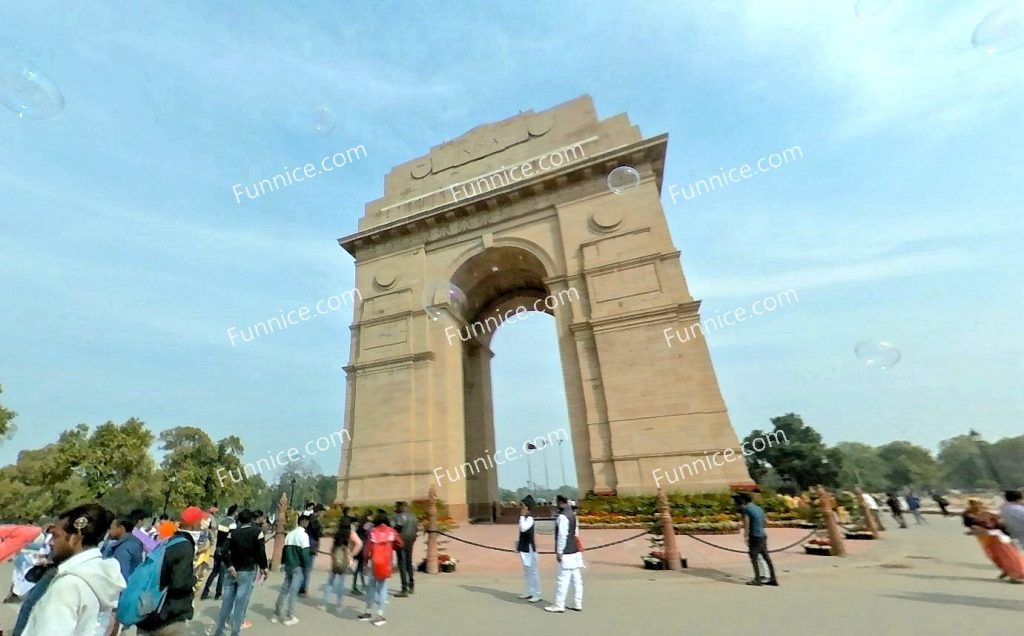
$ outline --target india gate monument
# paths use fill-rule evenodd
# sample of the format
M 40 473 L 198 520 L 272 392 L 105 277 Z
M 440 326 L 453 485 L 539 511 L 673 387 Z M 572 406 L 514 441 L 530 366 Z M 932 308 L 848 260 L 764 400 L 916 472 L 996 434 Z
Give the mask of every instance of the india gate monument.
M 655 493 L 654 469 L 666 473 L 719 451 L 740 452 L 703 335 L 669 344 L 663 332 L 699 322 L 700 301 L 691 297 L 660 201 L 668 135 L 645 138 L 624 113 L 599 121 L 591 98 L 584 96 L 542 112 L 525 112 L 500 122 L 482 125 L 392 170 L 386 177 L 383 197 L 367 204 L 357 232 L 338 241 L 355 259 L 355 283 L 362 298 L 353 312 L 344 423 L 350 440 L 343 450 L 337 500 L 353 505 L 423 498 L 432 484 L 456 520 L 490 517 L 491 503 L 499 500 L 497 467 L 470 473 L 462 480 L 436 479 L 435 469 L 450 470 L 495 455 L 490 344 L 496 325 L 535 310 L 554 316 L 580 493 L 632 495 Z M 733 461 L 661 486 L 671 491 L 703 492 L 727 490 L 730 484 L 751 482 L 743 461 Z M 633 181 L 622 188 L 610 187 L 609 175 L 615 170 Z

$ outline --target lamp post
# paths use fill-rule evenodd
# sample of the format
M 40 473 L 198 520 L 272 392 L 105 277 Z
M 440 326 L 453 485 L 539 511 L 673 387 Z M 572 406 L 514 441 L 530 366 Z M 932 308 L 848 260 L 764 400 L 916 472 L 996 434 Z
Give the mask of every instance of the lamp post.
M 532 493 L 536 499 L 536 485 L 532 479 L 532 466 L 531 457 L 532 453 L 527 453 L 528 465 L 528 489 L 532 483 Z M 533 444 L 528 442 L 524 447 L 528 450 L 536 450 L 537 446 Z
M 560 465 L 561 469 L 562 481 L 562 485 L 567 485 L 567 481 L 565 471 L 564 460 L 562 450 L 562 445 L 566 438 L 559 436 L 558 440 L 559 456 Z
M 550 486 L 548 468 L 547 455 L 546 451 L 549 446 L 550 448 L 550 443 L 545 440 L 542 444 L 541 449 L 543 452 L 543 457 L 545 480 L 545 489 L 550 491 Z
M 293 476 L 290 482 L 291 484 L 291 491 L 289 501 L 292 507 L 295 508 L 294 503 L 294 496 L 295 492 L 296 478 Z
M 168 480 L 168 484 L 167 489 L 165 495 L 165 500 L 163 508 L 163 514 L 166 515 L 170 497 L 176 478 L 175 476 L 171 476 Z

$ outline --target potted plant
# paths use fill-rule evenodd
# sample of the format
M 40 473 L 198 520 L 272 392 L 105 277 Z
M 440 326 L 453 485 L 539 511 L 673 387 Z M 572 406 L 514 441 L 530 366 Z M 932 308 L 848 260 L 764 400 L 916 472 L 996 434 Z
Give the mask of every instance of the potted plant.
M 817 537 L 812 539 L 803 545 L 806 553 L 811 555 L 830 556 L 831 554 L 831 548 L 830 539 L 823 537 Z
M 457 561 L 447 554 L 438 554 L 438 564 L 440 572 L 448 573 L 452 573 L 456 571 Z

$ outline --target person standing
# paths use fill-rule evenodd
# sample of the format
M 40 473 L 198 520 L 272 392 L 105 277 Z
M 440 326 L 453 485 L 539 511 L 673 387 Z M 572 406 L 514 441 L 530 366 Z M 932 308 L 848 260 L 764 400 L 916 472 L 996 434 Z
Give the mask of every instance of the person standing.
M 364 552 L 369 583 L 367 589 L 366 610 L 357 617 L 360 621 L 372 621 L 373 626 L 382 626 L 387 623 L 384 614 L 388 591 L 388 579 L 392 573 L 392 564 L 395 548 L 401 548 L 403 544 L 401 537 L 388 523 L 388 518 L 385 511 L 378 509 L 373 528 L 369 533 Z M 376 607 L 376 618 L 372 617 Z
M 116 519 L 112 522 L 108 533 L 109 539 L 101 548 L 102 558 L 113 558 L 118 562 L 122 576 L 127 581 L 132 572 L 142 563 L 144 550 L 142 541 L 133 533 L 135 525 L 132 519 Z
M 157 546 L 160 543 L 156 536 L 156 531 L 151 522 L 154 518 L 148 513 L 141 509 L 135 509 L 130 512 L 128 518 L 134 522 L 131 532 L 140 542 L 145 553 L 152 552 Z
M 402 540 L 402 544 L 397 551 L 397 557 L 402 589 L 395 597 L 406 597 L 414 593 L 413 547 L 418 534 L 418 520 L 416 516 L 408 511 L 406 502 L 400 500 L 396 505 L 395 510 L 396 514 L 392 521 L 392 526 L 399 534 Z
M 1004 493 L 1005 503 L 1001 504 L 1000 511 L 1003 524 L 1007 534 L 1018 543 L 1021 548 L 1024 548 L 1024 502 L 1022 502 L 1022 493 L 1017 490 L 1009 490 Z
M 354 595 L 361 595 L 362 591 L 357 586 L 359 579 L 362 578 L 364 590 L 367 587 L 365 569 L 365 548 L 357 554 L 353 578 L 353 586 L 351 592 Z M 371 522 L 371 514 L 368 509 L 360 520 L 354 520 L 354 527 L 361 542 L 364 547 L 369 538 L 369 533 L 373 526 Z
M 213 567 L 201 594 L 201 600 L 209 599 L 210 587 L 216 579 L 217 583 L 215 590 L 214 600 L 221 600 L 226 571 L 223 561 L 223 552 L 227 544 L 230 533 L 237 526 L 234 517 L 238 508 L 237 504 L 233 504 L 228 508 L 227 515 L 219 519 L 217 523 L 217 528 Z
M 733 500 L 738 504 L 741 516 L 744 537 L 748 544 L 748 553 L 752 563 L 754 572 L 754 578 L 746 584 L 756 586 L 766 585 L 775 586 L 779 585 L 767 545 L 767 539 L 765 527 L 766 516 L 762 508 L 754 503 L 750 494 L 744 492 L 736 495 Z M 759 563 L 759 558 L 763 559 L 768 567 L 768 581 L 762 581 Z
M 909 510 L 914 517 L 916 524 L 920 525 L 923 523 L 927 524 L 927 523 L 922 514 L 921 509 L 921 500 L 911 491 L 906 495 L 906 500 Z
M 583 591 L 582 569 L 584 568 L 583 556 L 578 539 L 578 526 L 575 514 L 567 498 L 559 494 L 556 499 L 559 511 L 556 521 L 555 536 L 555 548 L 557 565 L 555 598 L 553 604 L 544 608 L 547 612 L 562 613 L 566 610 L 566 601 L 570 584 L 574 586 L 574 604 L 567 608 L 576 611 L 582 611 Z
M 320 610 L 326 611 L 331 590 L 335 591 L 337 611 L 341 610 L 345 587 L 345 576 L 353 560 L 353 555 L 360 553 L 362 544 L 351 523 L 351 517 L 346 516 L 347 508 L 339 522 L 339 526 L 334 535 L 331 553 L 331 572 L 324 590 Z
M 533 603 L 542 600 L 539 573 L 539 556 L 536 549 L 535 536 L 535 526 L 531 508 L 535 504 L 532 496 L 528 495 L 521 502 L 516 549 L 521 558 L 524 574 L 526 592 L 518 597 Z
M 323 505 L 310 503 L 304 513 L 309 519 L 309 523 L 307 529 L 307 534 L 309 538 L 311 558 L 303 574 L 302 584 L 299 591 L 299 596 L 307 596 L 314 564 L 319 552 L 319 546 L 323 533 L 323 528 L 320 522 L 320 518 L 325 509 Z
M 300 621 L 294 614 L 294 608 L 297 596 L 304 577 L 304 573 L 311 560 L 310 551 L 310 541 L 306 530 L 312 517 L 300 515 L 297 521 L 297 526 L 286 535 L 282 555 L 282 561 L 284 577 L 275 607 L 275 614 L 270 618 L 271 622 L 279 622 L 288 626 L 296 624 Z
M 906 530 L 907 526 L 903 516 L 901 506 L 899 501 L 895 494 L 891 492 L 887 494 L 886 504 L 889 506 L 893 519 L 898 522 L 900 528 Z
M 225 586 L 224 598 L 217 621 L 214 636 L 221 636 L 229 619 L 231 623 L 231 636 L 239 636 L 253 589 L 258 577 L 266 577 L 268 568 L 266 553 L 261 530 L 252 525 L 253 516 L 249 510 L 243 509 L 237 516 L 237 528 L 231 533 L 223 557 L 228 577 Z
M 160 609 L 146 617 L 137 624 L 139 634 L 155 636 L 185 636 L 187 622 L 193 618 L 196 581 L 193 566 L 196 551 L 194 533 L 198 533 L 206 513 L 198 507 L 191 506 L 183 510 L 180 517 L 181 521 L 167 540 L 160 573 L 160 588 L 166 590 L 166 597 Z M 180 541 L 171 541 L 178 538 L 185 539 Z
M 52 554 L 54 567 L 50 569 L 24 599 L 14 631 L 14 635 L 92 636 L 106 634 L 113 623 L 113 615 L 121 592 L 127 586 L 117 561 L 103 558 L 98 546 L 111 524 L 114 515 L 100 504 L 92 503 L 78 506 L 62 513 L 54 527 Z

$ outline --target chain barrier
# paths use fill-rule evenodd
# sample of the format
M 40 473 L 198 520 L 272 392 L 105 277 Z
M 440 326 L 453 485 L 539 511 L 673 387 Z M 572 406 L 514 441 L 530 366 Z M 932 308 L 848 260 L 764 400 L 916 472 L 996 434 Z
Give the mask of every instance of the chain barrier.
M 519 552 L 514 549 L 502 548 L 478 543 L 448 534 L 442 531 L 429 531 L 428 529 L 427 533 L 434 532 L 444 537 L 477 547 L 501 552 L 514 553 Z M 637 534 L 624 539 L 619 540 L 602 544 L 588 548 L 584 548 L 584 551 L 592 551 L 619 544 L 628 542 L 650 533 L 646 530 Z M 538 554 L 555 554 L 555 551 L 538 551 Z
M 748 554 L 748 550 L 740 550 L 718 545 L 702 539 L 695 535 L 687 533 L 682 533 L 683 535 L 709 546 L 721 550 L 735 553 Z M 809 533 L 799 540 L 785 547 L 767 551 L 770 553 L 782 552 L 802 543 L 812 536 L 820 532 L 824 527 L 816 527 Z

